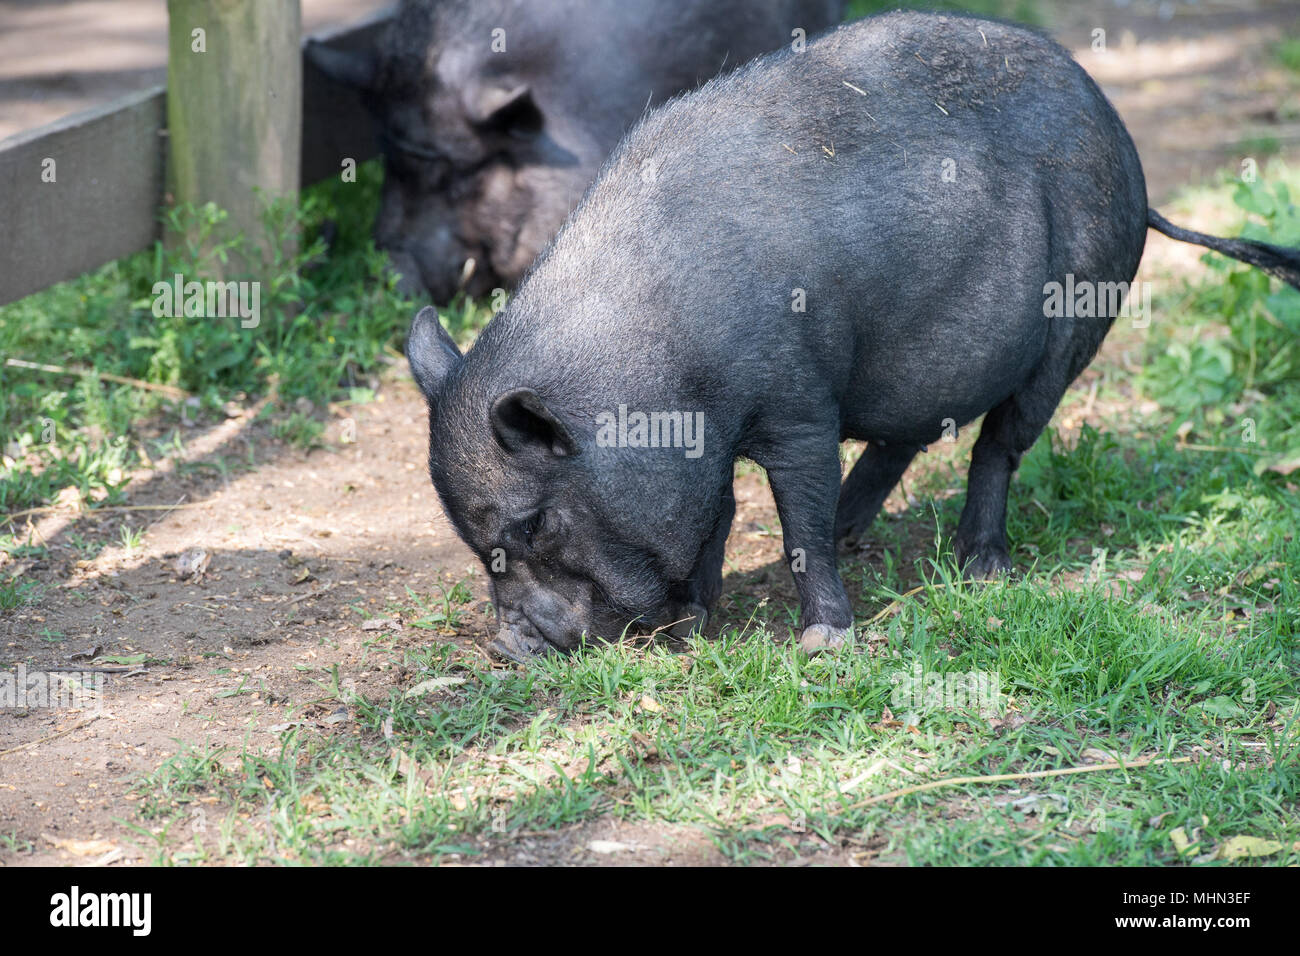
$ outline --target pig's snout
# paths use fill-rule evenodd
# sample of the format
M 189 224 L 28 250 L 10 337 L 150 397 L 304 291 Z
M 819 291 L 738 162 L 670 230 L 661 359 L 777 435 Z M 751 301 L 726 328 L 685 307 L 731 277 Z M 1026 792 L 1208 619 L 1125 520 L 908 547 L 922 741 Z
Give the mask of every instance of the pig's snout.
M 492 653 L 517 663 L 525 663 L 533 658 L 554 652 L 554 648 L 539 635 L 528 632 L 507 624 L 503 625 L 489 645 L 488 650 Z
M 395 249 L 391 248 L 387 250 L 389 273 L 399 275 L 395 290 L 406 297 L 417 298 L 427 293 L 437 304 L 449 303 L 460 291 L 473 299 L 490 293 L 499 281 L 482 261 L 482 257 L 464 253 L 438 260 L 431 260 L 423 256 L 419 250 Z
M 398 293 L 408 298 L 417 298 L 425 292 L 425 287 L 420 269 L 413 255 L 403 250 L 395 250 L 389 249 L 387 270 L 389 274 L 398 276 L 395 288 Z
M 409 297 L 419 297 L 427 292 L 439 305 L 451 300 L 460 286 L 461 270 L 471 252 L 446 225 L 429 226 L 419 222 L 394 220 L 390 217 L 377 224 L 374 237 L 376 247 L 387 254 L 387 271 L 401 275 L 396 290 Z

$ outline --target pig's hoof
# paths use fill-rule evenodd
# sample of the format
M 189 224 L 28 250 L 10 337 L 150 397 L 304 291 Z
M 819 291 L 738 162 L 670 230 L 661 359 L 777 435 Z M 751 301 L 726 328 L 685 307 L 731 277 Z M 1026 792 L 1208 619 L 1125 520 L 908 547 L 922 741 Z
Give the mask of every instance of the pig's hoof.
M 679 616 L 683 618 L 666 628 L 666 633 L 679 640 L 685 640 L 695 632 L 703 633 L 708 619 L 708 613 L 705 607 L 696 603 L 692 603 L 682 608 Z
M 861 550 L 865 550 L 865 544 L 859 536 L 854 534 L 837 537 L 837 548 L 840 554 L 855 554 Z
M 958 552 L 958 563 L 966 580 L 979 581 L 992 580 L 1010 573 L 1012 565 L 1008 551 L 1003 546 L 993 546 L 971 551 L 965 554 Z
M 833 651 L 842 646 L 852 643 L 854 636 L 852 627 L 838 628 L 825 624 L 814 624 L 805 629 L 802 633 L 800 640 L 800 649 L 811 657 L 827 651 Z

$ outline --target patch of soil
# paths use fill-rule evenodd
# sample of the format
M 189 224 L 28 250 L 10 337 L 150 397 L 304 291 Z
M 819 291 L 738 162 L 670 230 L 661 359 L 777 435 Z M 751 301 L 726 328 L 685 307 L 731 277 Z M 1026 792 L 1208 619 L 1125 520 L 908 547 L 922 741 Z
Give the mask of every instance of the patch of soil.
M 110 545 L 88 560 L 68 538 L 117 541 L 117 527 L 160 513 L 140 512 L 83 518 L 50 540 L 51 556 L 26 572 L 48 588 L 40 601 L 0 618 L 0 656 L 7 668 L 82 667 L 69 658 L 97 650 L 102 657 L 146 657 L 142 674 L 106 674 L 100 716 L 86 726 L 45 742 L 38 742 L 86 717 L 54 710 L 0 712 L 0 779 L 0 830 L 37 843 L 37 852 L 8 862 L 37 863 L 71 859 L 57 840 L 111 838 L 122 843 L 125 860 L 140 860 L 128 834 L 110 820 L 132 817 L 128 784 L 176 751 L 175 738 L 237 745 L 248 734 L 253 745 L 273 743 L 286 705 L 321 696 L 319 668 L 337 664 L 343 677 L 361 692 L 383 695 L 395 676 L 362 663 L 364 644 L 371 637 L 355 607 L 382 618 L 390 602 L 408 605 L 407 586 L 422 594 L 484 572 L 447 527 L 423 466 L 426 439 L 424 402 L 410 385 L 392 385 L 372 405 L 350 410 L 351 421 L 334 420 L 333 437 L 345 428 L 356 440 L 333 451 L 295 452 L 270 439 L 261 425 L 249 426 L 202 461 L 228 470 L 224 481 L 190 470 L 160 477 L 130 494 L 130 504 L 186 505 L 152 518 L 138 551 Z M 460 635 L 435 635 L 405 627 L 402 640 L 454 640 L 473 655 L 489 627 L 480 610 L 469 608 Z M 178 556 L 200 549 L 208 554 L 201 581 L 177 573 Z M 237 474 L 251 453 L 259 466 Z

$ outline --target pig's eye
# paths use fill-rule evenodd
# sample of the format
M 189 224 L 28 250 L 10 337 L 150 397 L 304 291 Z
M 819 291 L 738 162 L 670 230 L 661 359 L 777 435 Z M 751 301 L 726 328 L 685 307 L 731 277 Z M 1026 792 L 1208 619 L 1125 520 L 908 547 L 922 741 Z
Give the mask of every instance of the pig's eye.
M 519 534 L 527 545 L 531 547 L 534 539 L 543 526 L 544 516 L 544 512 L 538 511 L 519 525 Z
M 381 131 L 380 140 L 393 171 L 404 178 L 414 178 L 422 175 L 428 178 L 433 185 L 439 185 L 446 179 L 450 169 L 450 165 L 446 157 L 432 149 L 405 140 L 387 131 Z

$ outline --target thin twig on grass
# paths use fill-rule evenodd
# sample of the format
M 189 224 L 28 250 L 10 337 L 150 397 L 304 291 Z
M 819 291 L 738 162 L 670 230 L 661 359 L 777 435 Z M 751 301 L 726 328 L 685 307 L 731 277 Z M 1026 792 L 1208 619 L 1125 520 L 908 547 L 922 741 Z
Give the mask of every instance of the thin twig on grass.
M 1209 445 L 1180 442 L 1174 447 L 1179 451 L 1190 451 L 1214 453 L 1234 453 L 1246 455 L 1258 455 L 1265 454 L 1269 449 L 1254 449 L 1242 447 Z
M 5 361 L 5 366 L 47 372 L 52 374 L 70 376 L 92 376 L 103 380 L 147 390 L 158 392 L 178 401 L 192 397 L 191 394 L 175 386 L 160 384 L 98 371 L 91 369 L 77 369 L 60 366 L 29 362 L 24 360 L 10 358 Z
M 103 715 L 95 715 L 65 729 L 38 739 L 4 750 L 0 751 L 1 757 L 48 742 L 71 733 L 92 723 Z
M 955 777 L 907 787 L 871 797 L 835 811 L 841 813 L 864 808 L 879 803 L 893 801 L 910 794 L 929 791 L 949 786 L 1006 782 L 1098 772 L 1136 769 L 1152 765 L 1166 765 L 1190 763 L 1194 758 L 1189 756 L 1174 758 L 1149 757 L 1126 763 L 1116 761 L 1088 766 L 1019 773 Z
M 71 513 L 82 516 L 101 514 L 146 511 L 159 511 L 168 512 L 176 509 L 198 507 L 210 502 L 197 502 L 183 503 L 179 502 L 171 505 L 150 504 L 110 506 L 82 509 Z M 69 511 L 67 507 L 53 506 L 41 506 L 1 515 L 0 520 L 11 521 L 18 518 L 30 515 L 64 513 Z
M 902 607 L 904 600 L 931 587 L 938 589 L 949 587 L 948 582 L 937 583 L 917 586 L 904 593 L 871 618 L 868 622 L 868 626 L 873 625 L 886 616 L 897 611 Z
M 293 605 L 305 600 L 319 597 L 329 591 L 334 587 L 334 583 L 330 582 L 315 590 L 295 597 L 288 601 L 288 605 Z

